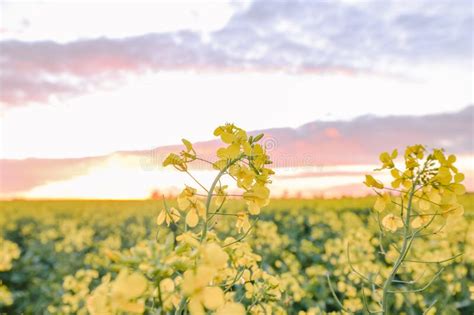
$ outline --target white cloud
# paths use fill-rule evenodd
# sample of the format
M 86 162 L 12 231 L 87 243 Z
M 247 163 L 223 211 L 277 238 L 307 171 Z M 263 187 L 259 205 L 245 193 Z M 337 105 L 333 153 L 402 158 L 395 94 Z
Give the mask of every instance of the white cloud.
M 42 40 L 53 40 L 61 42 L 73 41 L 82 38 L 94 38 L 104 36 L 115 38 L 133 36 L 149 33 L 173 32 L 183 30 L 202 32 L 214 31 L 223 27 L 235 11 L 235 7 L 228 1 L 186 1 L 182 0 L 166 1 L 116 1 L 112 0 L 86 1 L 64 0 L 60 1 L 2 1 L 1 5 L 2 13 L 2 27 L 5 31 L 0 35 L 4 39 L 16 39 L 33 41 Z
M 364 74 L 353 76 L 330 74 L 319 76 L 301 76 L 284 74 L 232 73 L 227 74 L 167 72 L 130 79 L 121 89 L 89 94 L 47 106 L 39 105 L 13 108 L 3 113 L 2 118 L 3 143 L 0 154 L 4 158 L 47 157 L 73 157 L 97 155 L 123 150 L 148 149 L 158 146 L 177 143 L 184 135 L 193 141 L 209 139 L 215 126 L 227 122 L 233 122 L 249 130 L 289 126 L 296 127 L 308 121 L 321 120 L 349 119 L 364 113 L 372 113 L 378 115 L 401 114 L 412 114 L 419 115 L 458 110 L 473 101 L 468 78 L 460 76 L 457 84 L 451 84 L 452 76 L 435 76 L 431 80 L 409 81 Z

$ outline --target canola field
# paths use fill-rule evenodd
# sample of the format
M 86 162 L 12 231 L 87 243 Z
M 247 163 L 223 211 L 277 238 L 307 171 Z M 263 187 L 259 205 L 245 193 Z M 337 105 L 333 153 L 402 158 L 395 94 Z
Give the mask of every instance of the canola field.
M 175 248 L 177 231 L 175 225 L 157 224 L 157 218 L 163 208 L 163 200 L 142 201 L 0 201 L 0 314 L 89 314 L 91 309 L 107 304 L 106 296 L 115 295 L 114 303 L 119 303 L 116 314 L 174 314 L 181 301 L 174 288 L 180 285 L 178 280 L 170 281 L 170 265 L 177 271 L 186 259 L 170 254 L 181 250 L 183 257 L 191 257 L 184 248 Z M 271 200 L 269 205 L 262 209 L 259 219 L 248 233 L 238 233 L 234 219 L 228 220 L 225 215 L 220 216 L 213 227 L 215 233 L 233 237 L 224 247 L 230 256 L 237 255 L 241 264 L 256 263 L 264 273 L 265 282 L 258 283 L 249 281 L 232 292 L 234 299 L 245 305 L 248 312 L 256 314 L 341 314 L 345 312 L 364 314 L 375 305 L 377 291 L 368 286 L 364 278 L 371 274 L 373 286 L 377 284 L 377 274 L 385 274 L 397 255 L 397 248 L 388 248 L 386 253 L 381 253 L 379 225 L 372 214 L 375 197 L 353 199 L 347 198 L 328 200 L 299 200 L 295 199 Z M 430 237 L 417 239 L 396 281 L 414 289 L 409 292 L 394 293 L 393 314 L 474 314 L 474 195 L 468 194 L 458 198 L 466 211 L 445 229 Z M 209 313 L 214 307 L 213 302 L 220 291 L 207 290 L 200 293 L 200 300 L 195 309 Z M 242 201 L 228 200 L 221 213 L 231 213 L 245 206 Z M 158 282 L 154 290 L 142 298 L 146 283 Z M 230 306 L 219 314 L 240 314 L 237 305 Z M 220 252 L 209 250 L 209 259 L 218 261 Z M 193 239 L 180 232 L 183 242 L 193 243 Z M 272 282 L 278 282 L 278 289 L 272 288 Z M 98 295 L 102 290 L 109 290 L 103 295 Z M 172 207 L 175 202 L 170 200 L 168 204 Z M 188 313 L 188 309 L 183 309 L 182 314 Z M 246 277 L 243 270 L 239 276 Z M 238 283 L 231 283 L 234 289 Z

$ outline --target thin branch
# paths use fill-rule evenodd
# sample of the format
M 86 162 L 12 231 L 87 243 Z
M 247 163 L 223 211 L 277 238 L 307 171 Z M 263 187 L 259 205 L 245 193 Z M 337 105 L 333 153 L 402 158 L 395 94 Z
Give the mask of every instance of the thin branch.
M 239 216 L 239 214 L 227 213 L 211 212 L 208 214 L 214 215 L 229 216 Z
M 428 313 L 434 306 L 437 303 L 438 299 L 439 298 L 436 298 L 423 313 L 423 315 L 429 314 Z
M 341 302 L 337 296 L 332 285 L 330 278 L 328 273 L 326 273 L 326 276 L 330 291 L 333 297 L 338 305 L 341 309 L 343 311 L 347 313 L 352 313 L 346 309 Z
M 361 293 L 364 306 L 366 311 L 370 314 L 378 314 L 383 312 L 381 311 L 371 311 L 368 304 L 367 298 L 364 291 L 365 289 L 365 287 L 363 283 L 361 284 L 362 288 Z
M 348 263 L 352 271 L 357 275 L 363 280 L 367 282 L 365 283 L 371 284 L 375 282 L 371 281 L 365 276 L 361 273 L 355 269 L 351 261 L 349 251 L 349 242 L 348 242 L 346 250 L 347 260 L 348 258 Z M 381 288 L 379 285 L 375 284 L 377 286 L 380 288 Z
M 259 219 L 260 218 L 257 218 L 252 225 L 241 237 L 234 241 L 228 244 L 221 246 L 224 248 L 232 245 L 242 241 L 250 232 L 254 227 Z
M 204 191 L 208 192 L 207 188 L 200 183 L 188 170 L 185 170 L 186 174 L 187 174 L 201 187 Z
M 439 276 L 444 270 L 446 268 L 442 267 L 433 277 L 426 285 L 421 288 L 417 289 L 409 290 L 388 290 L 389 293 L 414 293 L 421 292 L 427 289 Z
M 438 264 L 450 261 L 455 259 L 463 255 L 465 253 L 460 253 L 456 255 L 446 259 L 437 261 L 430 261 L 414 260 L 410 260 L 406 259 L 405 262 L 418 263 L 436 264 Z

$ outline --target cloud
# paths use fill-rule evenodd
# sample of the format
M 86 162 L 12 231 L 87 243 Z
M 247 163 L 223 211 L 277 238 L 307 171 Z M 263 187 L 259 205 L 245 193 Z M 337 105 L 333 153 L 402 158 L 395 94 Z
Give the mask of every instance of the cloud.
M 238 11 L 222 29 L 206 34 L 188 31 L 149 34 L 119 39 L 103 38 L 80 40 L 61 44 L 53 41 L 26 42 L 15 40 L 0 41 L 0 101 L 9 106 L 22 105 L 31 102 L 45 102 L 52 96 L 73 95 L 105 87 L 129 74 L 138 74 L 148 71 L 283 71 L 293 73 L 317 73 L 331 71 L 342 71 L 346 73 L 361 71 L 391 72 L 394 65 L 403 65 L 408 70 L 417 63 L 444 63 L 461 62 L 472 69 L 472 38 L 473 18 L 471 1 L 463 0 L 454 2 L 440 1 L 419 1 L 415 3 L 395 1 L 365 1 L 361 4 L 331 1 L 272 1 L 256 0 L 246 8 Z
M 263 140 L 275 168 L 287 168 L 287 173 L 282 173 L 275 179 L 286 180 L 305 179 L 310 185 L 316 177 L 322 186 L 325 179 L 349 177 L 357 177 L 368 170 L 368 166 L 378 162 L 378 153 L 396 148 L 403 150 L 406 145 L 419 143 L 434 147 L 444 147 L 448 152 L 471 158 L 468 163 L 459 167 L 465 172 L 469 189 L 474 189 L 474 177 L 472 161 L 474 154 L 473 132 L 474 106 L 470 106 L 459 112 L 420 116 L 389 116 L 385 117 L 363 116 L 350 121 L 315 121 L 296 128 L 283 128 L 255 131 L 251 134 L 265 133 Z M 182 150 L 182 145 L 162 147 L 144 151 L 125 151 L 99 157 L 64 159 L 48 159 L 0 160 L 0 197 L 20 195 L 38 187 L 86 175 L 93 175 L 112 166 L 115 173 L 107 173 L 104 182 L 124 182 L 134 186 L 143 184 L 130 181 L 126 174 L 142 175 L 146 173 L 152 178 L 151 183 L 158 182 L 162 185 L 169 185 L 162 177 L 161 163 L 168 153 Z M 214 160 L 216 150 L 220 144 L 214 140 L 193 144 L 199 155 L 210 160 Z M 192 170 L 208 170 L 209 166 L 205 163 L 200 163 Z M 328 130 L 337 131 L 337 137 L 328 136 Z M 152 190 L 154 186 L 149 186 L 143 195 Z M 71 191 L 75 197 L 81 191 Z M 353 165 L 365 165 L 362 169 Z M 332 166 L 344 166 L 336 169 Z M 287 188 L 293 187 L 291 182 Z
M 0 190 L 1 194 L 8 194 L 12 192 L 18 192 L 27 191 L 35 187 L 59 180 L 63 180 L 84 174 L 93 166 L 103 162 L 103 158 L 98 157 L 92 158 L 70 159 L 26 159 L 22 160 L 0 159 Z

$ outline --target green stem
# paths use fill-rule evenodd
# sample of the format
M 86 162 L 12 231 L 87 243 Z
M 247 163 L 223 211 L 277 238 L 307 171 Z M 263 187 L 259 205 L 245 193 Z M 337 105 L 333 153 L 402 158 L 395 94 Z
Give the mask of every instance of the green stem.
M 164 315 L 164 306 L 163 302 L 161 289 L 160 284 L 161 281 L 159 279 L 157 282 L 158 297 L 160 305 L 160 315 Z
M 220 179 L 227 171 L 230 167 L 242 158 L 242 155 L 241 155 L 235 159 L 230 161 L 218 174 L 214 180 L 208 192 L 206 202 L 206 214 L 205 216 L 203 229 L 201 237 L 201 243 L 204 241 L 207 235 L 208 225 L 208 216 L 210 208 L 214 190 Z
M 406 216 L 404 228 L 402 249 L 401 247 L 400 253 L 388 277 L 383 286 L 383 298 L 382 296 L 383 314 L 385 315 L 389 315 L 389 307 L 390 307 L 388 298 L 389 292 L 390 287 L 400 267 L 407 255 L 412 241 L 411 237 L 409 237 L 410 233 L 410 225 L 412 205 L 412 201 L 414 194 L 415 190 L 414 189 L 416 185 L 416 180 L 411 189 L 409 197 Z

